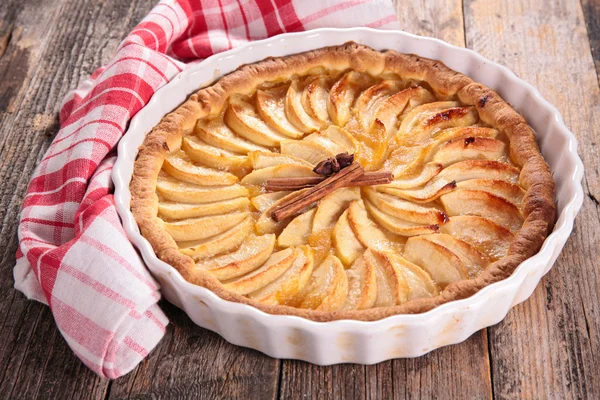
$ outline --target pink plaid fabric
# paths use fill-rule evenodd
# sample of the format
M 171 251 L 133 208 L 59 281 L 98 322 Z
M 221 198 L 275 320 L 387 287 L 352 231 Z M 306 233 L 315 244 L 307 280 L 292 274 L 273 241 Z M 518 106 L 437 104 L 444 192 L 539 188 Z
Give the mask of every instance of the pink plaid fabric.
M 387 29 L 399 28 L 389 0 L 346 1 L 336 0 L 303 1 L 296 0 L 162 0 L 121 44 L 113 59 L 67 96 L 60 109 L 61 128 L 37 169 L 27 191 L 18 230 L 20 246 L 14 271 L 15 287 L 28 297 L 49 304 L 59 329 L 74 352 L 87 366 L 103 377 L 116 378 L 130 371 L 153 349 L 164 334 L 168 320 L 157 304 L 160 297 L 159 286 L 149 273 L 125 234 L 114 206 L 110 174 L 114 163 L 116 146 L 130 119 L 149 101 L 153 93 L 185 68 L 185 63 L 201 59 L 246 42 L 282 33 L 324 27 L 342 27 L 365 26 Z

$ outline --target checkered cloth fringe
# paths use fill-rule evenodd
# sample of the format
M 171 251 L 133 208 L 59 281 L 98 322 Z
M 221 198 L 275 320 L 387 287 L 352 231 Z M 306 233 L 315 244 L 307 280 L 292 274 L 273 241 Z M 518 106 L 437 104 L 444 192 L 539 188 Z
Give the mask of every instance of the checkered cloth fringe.
M 186 67 L 186 63 L 204 58 L 246 42 L 278 34 L 322 27 L 343 27 L 366 26 L 385 29 L 398 29 L 392 5 L 388 0 L 347 1 L 335 0 L 164 0 L 159 3 L 125 39 L 110 62 L 96 71 L 75 90 L 68 94 L 60 108 L 60 130 L 35 172 L 25 196 L 18 233 L 20 245 L 14 270 L 15 287 L 28 297 L 49 305 L 61 334 L 78 357 L 101 377 L 116 378 L 132 370 L 153 349 L 163 336 L 168 320 L 156 303 L 160 298 L 159 287 L 126 237 L 115 208 L 112 192 L 111 171 L 116 158 L 116 145 L 125 131 L 128 122 L 149 100 L 155 91 L 167 83 Z

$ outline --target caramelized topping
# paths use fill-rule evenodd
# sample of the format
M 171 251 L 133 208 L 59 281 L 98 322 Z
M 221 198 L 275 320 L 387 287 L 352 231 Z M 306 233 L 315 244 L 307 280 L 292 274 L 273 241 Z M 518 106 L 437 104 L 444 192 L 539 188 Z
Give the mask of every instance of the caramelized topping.
M 166 232 L 176 241 L 180 251 L 194 259 L 198 267 L 220 280 L 226 289 L 266 304 L 278 304 L 325 311 L 351 310 L 398 305 L 415 299 L 436 296 L 448 285 L 459 280 L 476 278 L 490 263 L 504 257 L 523 220 L 521 205 L 524 193 L 519 183 L 520 170 L 510 162 L 508 138 L 504 133 L 479 121 L 478 108 L 485 107 L 489 98 L 483 97 L 474 105 L 463 104 L 455 98 L 438 95 L 424 82 L 406 81 L 391 72 L 377 76 L 351 71 L 331 71 L 321 68 L 302 75 L 263 84 L 254 93 L 232 94 L 221 110 L 198 121 L 193 132 L 183 135 L 181 148 L 165 148 L 167 153 L 155 191 L 159 200 L 158 215 Z

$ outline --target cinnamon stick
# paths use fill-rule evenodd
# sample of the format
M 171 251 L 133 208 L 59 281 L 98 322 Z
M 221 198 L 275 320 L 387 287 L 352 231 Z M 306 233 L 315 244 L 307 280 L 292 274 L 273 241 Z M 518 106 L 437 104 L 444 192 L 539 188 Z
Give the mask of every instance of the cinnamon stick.
M 367 172 L 363 175 L 352 182 L 354 186 L 364 186 L 381 184 L 388 183 L 392 182 L 394 177 L 392 173 L 387 171 L 380 171 L 376 172 Z
M 327 177 L 318 177 L 301 177 L 279 178 L 275 178 L 267 180 L 265 184 L 265 189 L 268 191 L 272 191 L 293 190 L 297 187 L 314 186 L 323 181 Z
M 265 189 L 272 192 L 277 191 L 285 191 L 296 190 L 313 186 L 321 182 L 327 178 L 325 177 L 293 177 L 291 178 L 276 178 L 268 180 L 265 185 Z M 370 186 L 390 183 L 393 179 L 393 174 L 390 172 L 383 171 L 379 172 L 366 172 L 361 176 L 350 182 L 347 186 Z
M 324 197 L 334 191 L 349 184 L 355 179 L 363 175 L 365 171 L 358 163 L 354 163 L 342 169 L 337 173 L 325 179 L 309 189 L 300 196 L 280 205 L 271 212 L 271 217 L 278 222 L 296 213 L 316 201 Z

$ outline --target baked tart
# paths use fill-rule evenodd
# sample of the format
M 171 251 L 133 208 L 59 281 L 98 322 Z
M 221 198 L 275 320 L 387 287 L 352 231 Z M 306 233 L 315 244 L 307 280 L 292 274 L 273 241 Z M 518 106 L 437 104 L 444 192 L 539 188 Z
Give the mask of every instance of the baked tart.
M 508 277 L 521 262 L 538 252 L 555 220 L 554 181 L 536 143 L 533 130 L 522 117 L 490 89 L 436 61 L 393 51 L 382 52 L 353 43 L 248 64 L 191 95 L 187 101 L 167 116 L 147 135 L 136 159 L 131 184 L 131 209 L 140 229 L 160 259 L 176 268 L 187 281 L 210 289 L 223 299 L 252 305 L 268 313 L 295 315 L 318 321 L 342 319 L 374 320 L 396 314 L 424 312 L 446 302 L 467 297 L 488 285 Z

